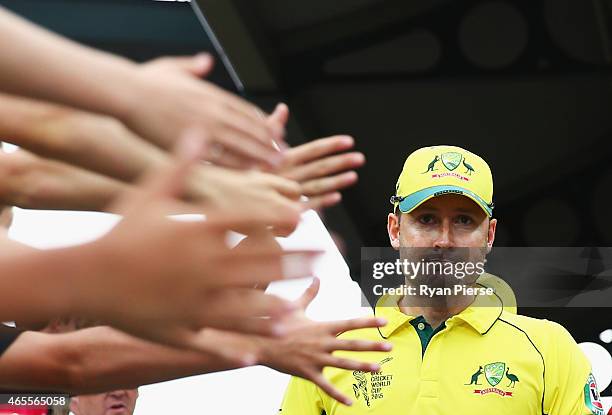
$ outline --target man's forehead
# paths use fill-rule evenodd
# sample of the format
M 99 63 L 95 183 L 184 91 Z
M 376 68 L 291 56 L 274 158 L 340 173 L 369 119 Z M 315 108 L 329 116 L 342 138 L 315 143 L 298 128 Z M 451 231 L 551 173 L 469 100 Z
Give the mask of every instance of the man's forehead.
M 470 198 L 462 195 L 448 194 L 434 197 L 426 201 L 410 213 L 424 212 L 426 211 L 435 212 L 439 212 L 443 210 L 451 210 L 458 213 L 469 213 L 473 214 L 480 213 L 484 214 L 481 208 Z

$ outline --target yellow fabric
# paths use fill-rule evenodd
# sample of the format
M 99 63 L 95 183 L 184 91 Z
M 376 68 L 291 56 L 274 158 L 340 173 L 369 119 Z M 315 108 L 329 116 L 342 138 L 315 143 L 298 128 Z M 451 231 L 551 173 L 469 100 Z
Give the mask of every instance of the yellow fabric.
M 494 289 L 497 296 L 499 296 L 503 304 L 504 310 L 513 314 L 517 314 L 517 304 L 516 297 L 511 287 L 502 279 L 492 274 L 484 273 L 478 278 L 477 283 L 485 287 L 489 287 Z
M 508 313 L 497 298 L 478 297 L 472 306 L 446 321 L 446 328 L 433 336 L 423 357 L 417 329 L 408 322 L 416 317 L 403 314 L 396 305 L 397 298 L 383 297 L 378 303 L 375 313 L 388 319 L 389 325 L 380 329 L 363 329 L 341 335 L 345 339 L 387 340 L 394 345 L 392 352 L 338 352 L 339 356 L 381 363 L 381 371 L 374 374 L 327 368 L 323 374 L 341 391 L 355 400 L 352 406 L 345 406 L 332 399 L 312 383 L 298 378 L 291 380 L 282 404 L 281 415 L 336 415 L 363 414 L 392 415 L 455 414 L 562 415 L 591 414 L 585 405 L 584 386 L 590 371 L 590 364 L 568 332 L 556 323 Z
M 487 205 L 492 205 L 493 191 L 493 181 L 491 171 L 487 163 L 479 156 L 460 147 L 443 145 L 421 148 L 410 154 L 406 160 L 396 185 L 396 197 L 408 197 L 420 191 L 437 186 L 447 186 L 458 187 L 467 191 L 464 195 L 473 199 L 490 216 L 490 209 Z M 421 196 L 416 205 L 411 205 L 410 210 L 401 210 L 406 213 L 417 207 L 422 203 L 439 193 Z M 477 195 L 481 200 L 472 196 Z M 394 207 L 399 206 L 396 201 Z

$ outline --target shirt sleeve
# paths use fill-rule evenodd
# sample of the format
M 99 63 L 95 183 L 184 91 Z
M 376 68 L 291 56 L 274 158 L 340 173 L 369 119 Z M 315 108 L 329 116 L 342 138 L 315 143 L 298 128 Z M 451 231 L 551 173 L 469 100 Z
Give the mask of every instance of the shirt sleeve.
M 587 358 L 567 330 L 553 322 L 553 334 L 550 339 L 551 345 L 549 352 L 545 357 L 545 382 L 544 413 L 550 415 L 604 415 L 603 408 L 599 409 L 596 405 L 601 405 L 601 402 L 597 402 L 598 398 L 593 395 L 592 390 L 593 386 L 597 390 L 594 379 L 591 374 L 591 365 Z
M 321 415 L 326 413 L 323 400 L 317 386 L 311 382 L 302 378 L 296 376 L 292 377 L 285 393 L 279 415 Z

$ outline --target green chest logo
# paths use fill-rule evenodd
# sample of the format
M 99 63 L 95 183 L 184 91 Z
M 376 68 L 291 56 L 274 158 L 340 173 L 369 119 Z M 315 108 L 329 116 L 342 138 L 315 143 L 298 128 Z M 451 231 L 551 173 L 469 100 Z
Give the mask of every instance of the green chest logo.
M 518 376 L 510 372 L 510 368 L 503 362 L 494 362 L 479 366 L 478 370 L 474 373 L 471 376 L 470 382 L 465 384 L 467 386 L 476 385 L 480 386 L 483 385 L 485 389 L 474 389 L 473 393 L 481 395 L 485 395 L 490 393 L 494 393 L 503 396 L 513 397 L 513 392 L 506 390 L 499 389 L 500 387 L 513 389 L 519 380 Z M 479 378 L 483 375 L 490 386 L 484 385 L 479 382 Z
M 504 376 L 505 370 L 505 363 L 499 362 L 491 363 L 484 366 L 484 371 L 485 377 L 488 382 L 491 386 L 495 386 L 499 384 Z

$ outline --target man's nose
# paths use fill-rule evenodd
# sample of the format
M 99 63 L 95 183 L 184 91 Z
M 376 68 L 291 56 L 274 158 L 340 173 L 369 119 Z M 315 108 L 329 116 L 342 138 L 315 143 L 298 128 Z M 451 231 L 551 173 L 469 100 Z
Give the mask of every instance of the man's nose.
M 442 221 L 439 231 L 435 240 L 434 241 L 434 248 L 450 248 L 454 246 L 453 240 L 452 229 L 450 222 L 451 221 L 446 219 Z
M 128 392 L 127 390 L 117 390 L 109 393 L 110 396 L 116 398 L 118 398 L 126 396 Z

